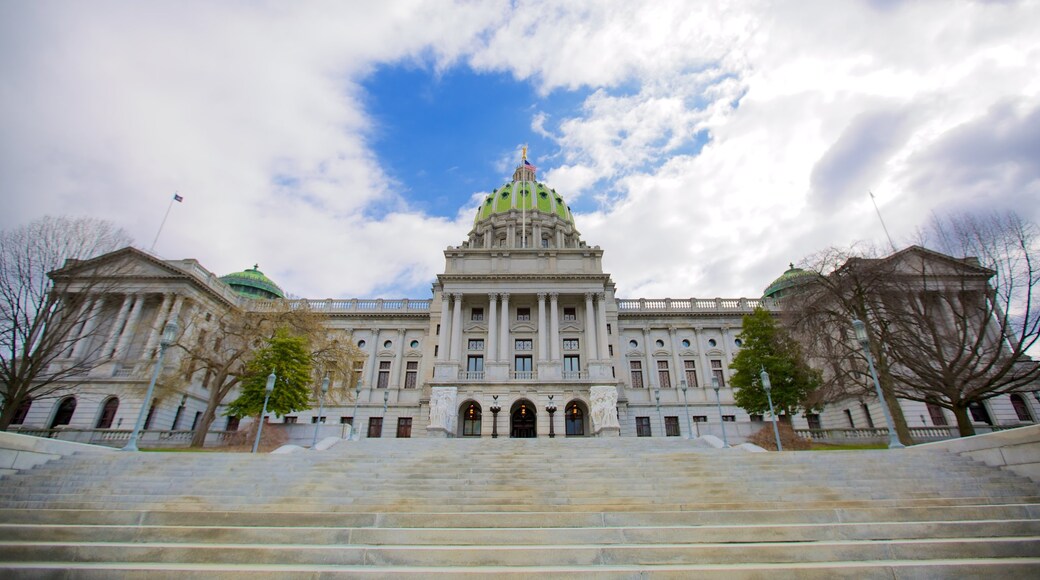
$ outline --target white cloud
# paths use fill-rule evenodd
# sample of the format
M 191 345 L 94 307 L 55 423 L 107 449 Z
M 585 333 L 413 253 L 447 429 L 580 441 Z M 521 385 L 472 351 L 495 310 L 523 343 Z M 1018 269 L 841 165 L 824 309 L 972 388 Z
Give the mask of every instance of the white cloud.
M 1040 89 L 1040 9 L 1036 3 L 917 2 L 913 3 L 755 2 L 736 3 L 553 1 L 455 3 L 415 0 L 347 6 L 340 3 L 80 3 L 0 5 L 0 126 L 0 188 L 5 206 L 0 228 L 48 213 L 91 214 L 125 224 L 147 246 L 174 189 L 187 198 L 175 208 L 157 250 L 170 258 L 194 257 L 219 274 L 239 270 L 256 262 L 290 292 L 311 297 L 369 295 L 389 289 L 421 297 L 443 264 L 441 249 L 461 242 L 472 224 L 471 199 L 452 221 L 415 213 L 371 152 L 359 80 L 383 63 L 432 60 L 438 72 L 456 65 L 509 73 L 546 93 L 581 88 L 591 91 L 580 111 L 564 114 L 537 106 L 531 129 L 561 147 L 541 173 L 569 201 L 596 192 L 600 209 L 577 218 L 586 241 L 606 248 L 605 264 L 625 296 L 755 295 L 790 262 L 825 246 L 881 234 L 865 189 L 873 188 L 896 238 L 905 238 L 935 207 L 971 207 L 973 199 L 1036 208 L 1034 140 L 1014 128 L 1016 121 L 1033 127 Z M 1003 154 L 969 156 L 972 142 Z M 505 166 L 514 163 L 513 140 L 505 136 Z

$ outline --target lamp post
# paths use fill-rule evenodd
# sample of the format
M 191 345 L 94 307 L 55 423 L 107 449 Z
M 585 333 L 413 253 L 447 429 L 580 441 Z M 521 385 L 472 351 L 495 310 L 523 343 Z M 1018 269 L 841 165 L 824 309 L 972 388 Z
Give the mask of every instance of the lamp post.
M 388 403 L 389 393 L 388 391 L 384 391 L 383 400 L 383 416 L 384 418 L 387 410 Z
M 359 440 L 359 434 L 357 433 L 356 424 L 358 420 L 357 414 L 360 394 L 362 387 L 360 378 L 355 388 L 355 403 L 353 413 L 351 419 L 351 439 L 355 440 Z
M 549 416 L 549 438 L 555 438 L 554 423 L 554 414 L 558 408 L 553 400 L 554 395 L 548 395 L 549 401 L 546 407 L 546 411 L 548 412 Z
M 328 391 L 330 380 L 328 376 L 327 376 L 322 379 L 320 399 L 319 412 L 315 421 L 315 426 L 312 441 L 311 449 L 313 450 L 316 446 L 319 427 L 321 423 L 324 399 Z
M 869 337 L 864 323 L 858 319 L 854 319 L 852 323 L 855 333 L 856 338 L 861 346 L 868 361 L 869 368 L 876 390 L 877 396 L 887 424 L 889 432 L 889 449 L 905 448 L 898 438 L 893 420 L 886 403 L 876 372 L 870 347 Z
M 688 398 L 687 394 L 688 386 L 686 379 L 680 379 L 680 387 L 682 391 L 684 400 L 684 406 L 688 429 L 687 432 L 687 438 L 690 439 L 694 438 L 694 434 L 690 415 L 688 407 Z
M 782 451 L 782 445 L 778 430 L 777 419 L 771 397 L 771 384 L 770 377 L 762 366 L 760 373 L 760 378 L 762 386 L 767 396 L 771 415 L 776 445 L 778 451 Z
M 498 438 L 497 423 L 497 419 L 498 413 L 502 410 L 498 402 L 498 395 L 493 395 L 493 401 L 492 405 L 490 409 L 493 415 L 493 425 L 492 438 Z
M 724 417 L 722 413 L 720 397 L 720 385 L 718 377 L 712 376 L 712 387 L 716 395 L 718 413 L 719 413 L 722 432 L 723 442 L 725 447 L 729 447 L 726 433 Z
M 146 415 L 150 408 L 151 401 L 158 376 L 162 366 L 165 352 L 169 346 L 175 342 L 179 327 L 176 323 L 171 321 L 164 326 L 160 340 L 158 358 L 138 417 L 133 430 L 127 443 L 122 449 L 124 451 L 139 451 L 137 443 Z
M 658 387 L 654 392 L 656 403 L 657 412 L 659 416 L 659 421 L 662 426 L 662 435 L 666 435 L 666 427 L 664 421 L 663 416 L 660 405 L 660 390 Z
M 265 390 L 265 396 L 262 414 L 261 415 L 257 433 L 252 450 L 254 454 L 257 452 L 260 441 L 265 418 L 267 411 L 267 406 L 270 396 L 273 391 L 277 377 L 275 373 L 273 372 L 268 375 Z

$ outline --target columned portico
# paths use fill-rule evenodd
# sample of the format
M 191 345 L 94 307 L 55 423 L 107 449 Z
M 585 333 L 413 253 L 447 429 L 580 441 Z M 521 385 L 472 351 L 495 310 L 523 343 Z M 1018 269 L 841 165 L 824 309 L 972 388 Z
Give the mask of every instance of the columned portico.
M 489 293 L 488 339 L 487 352 L 488 362 L 493 363 L 498 362 L 497 333 L 498 322 L 497 317 L 497 313 L 498 293 Z
M 453 307 L 451 337 L 451 347 L 450 360 L 458 364 L 462 359 L 462 311 L 463 293 L 455 293 L 452 295 L 453 301 Z
M 596 318 L 593 303 L 594 294 L 591 292 L 585 292 L 585 315 L 584 324 L 587 350 L 588 364 L 597 359 L 598 355 L 596 331 Z

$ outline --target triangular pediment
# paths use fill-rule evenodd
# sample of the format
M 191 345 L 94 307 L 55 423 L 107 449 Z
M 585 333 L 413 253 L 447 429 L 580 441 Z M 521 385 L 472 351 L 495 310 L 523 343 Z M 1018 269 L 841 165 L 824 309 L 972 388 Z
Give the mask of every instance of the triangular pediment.
M 188 274 L 182 269 L 172 265 L 145 252 L 132 247 L 128 247 L 87 260 L 77 261 L 69 260 L 61 268 L 51 273 L 55 276 L 74 276 L 95 275 L 133 278 L 182 277 Z

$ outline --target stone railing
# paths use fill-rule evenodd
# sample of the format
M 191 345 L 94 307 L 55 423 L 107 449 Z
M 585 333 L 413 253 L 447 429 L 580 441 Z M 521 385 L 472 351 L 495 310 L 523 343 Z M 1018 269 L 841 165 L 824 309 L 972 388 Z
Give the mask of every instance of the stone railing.
M 588 371 L 563 371 L 562 376 L 563 380 L 582 380 L 588 378 Z
M 464 381 L 480 381 L 484 380 L 485 376 L 485 371 L 464 371 L 460 370 L 458 376 L 459 380 Z
M 510 375 L 512 379 L 517 380 L 532 380 L 536 379 L 536 371 L 510 371 Z
M 9 430 L 24 435 L 114 447 L 121 447 L 128 442 L 131 429 L 85 429 L 61 427 L 51 429 L 13 426 Z M 188 447 L 195 432 L 190 430 L 142 430 L 138 443 L 140 448 Z M 233 431 L 209 431 L 207 435 L 206 446 L 219 446 L 227 444 L 230 437 L 237 433 Z
M 887 442 L 889 432 L 887 428 L 847 428 L 845 429 L 794 429 L 795 433 L 799 436 L 821 442 Z M 929 427 L 910 427 L 909 431 L 914 442 L 919 443 L 946 440 L 960 437 L 956 426 L 931 426 Z M 986 433 L 1015 428 L 1018 425 L 998 425 L 990 426 L 976 426 L 977 433 Z
M 669 298 L 656 299 L 618 299 L 617 304 L 620 313 L 678 313 L 705 312 L 750 312 L 759 307 L 769 310 L 778 310 L 778 306 L 775 301 L 769 300 L 742 298 L 730 299 L 721 298 L 707 299 L 688 298 L 678 299 Z
M 323 300 L 299 299 L 285 302 L 265 300 L 259 300 L 252 303 L 253 308 L 257 310 L 270 310 L 283 307 L 287 303 L 289 307 L 294 309 L 305 308 L 315 312 L 331 314 L 347 313 L 362 314 L 428 314 L 432 300 L 428 299 L 327 299 Z

